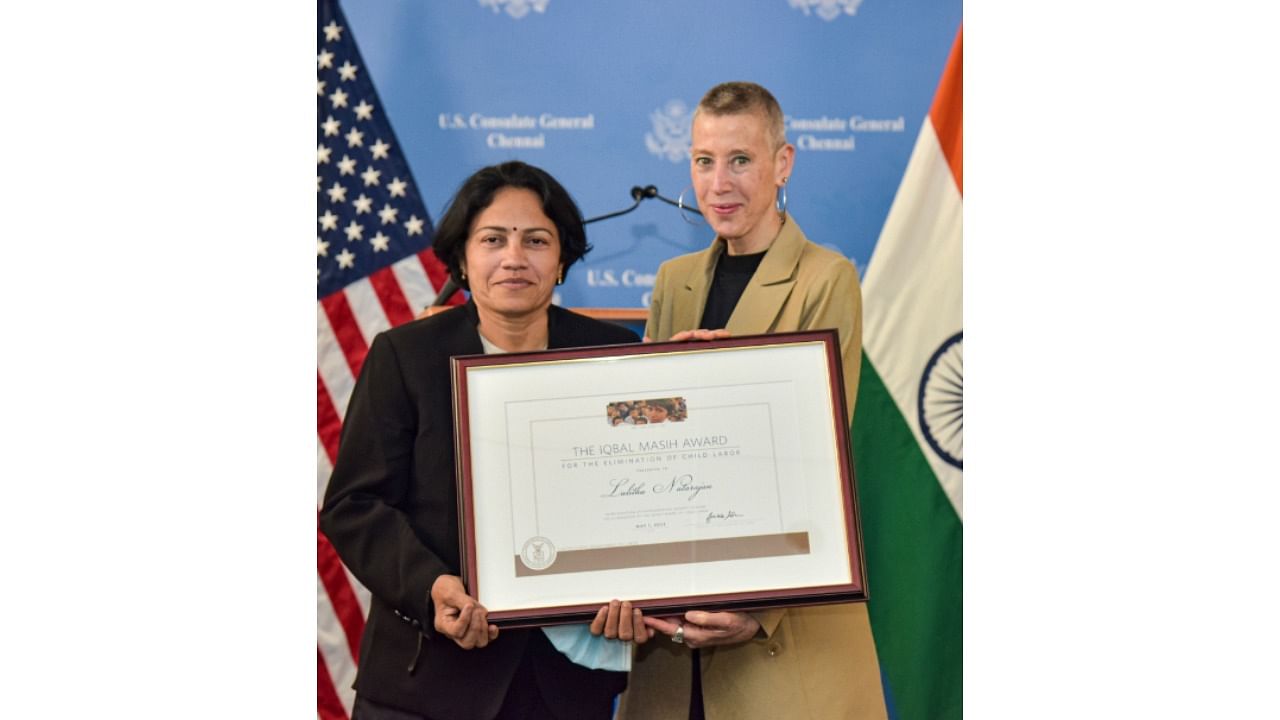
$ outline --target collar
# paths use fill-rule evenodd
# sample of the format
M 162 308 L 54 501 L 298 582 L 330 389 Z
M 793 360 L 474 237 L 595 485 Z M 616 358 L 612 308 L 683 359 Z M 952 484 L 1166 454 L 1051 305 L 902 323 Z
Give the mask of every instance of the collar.
M 565 311 L 557 305 L 552 304 L 547 307 L 548 337 L 547 348 L 557 348 L 567 346 L 567 339 L 562 337 L 560 318 Z M 479 354 L 484 351 L 483 339 L 478 329 L 480 320 L 474 299 L 469 297 L 465 304 L 461 307 L 464 311 L 470 327 L 476 339 L 476 349 L 474 354 Z

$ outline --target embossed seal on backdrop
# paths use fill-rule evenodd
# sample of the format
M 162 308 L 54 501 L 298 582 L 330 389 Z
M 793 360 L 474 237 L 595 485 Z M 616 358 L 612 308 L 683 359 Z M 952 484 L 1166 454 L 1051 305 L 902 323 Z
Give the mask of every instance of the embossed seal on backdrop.
M 551 541 L 544 537 L 534 536 L 526 541 L 522 549 L 520 557 L 525 566 L 532 570 L 542 570 L 552 565 L 556 558 L 556 550 Z
M 677 98 L 667 102 L 663 108 L 652 112 L 650 116 L 653 131 L 645 134 L 646 147 L 650 153 L 675 163 L 683 162 L 688 159 L 691 145 L 691 128 L 692 116 L 686 104 Z
M 802 9 L 806 16 L 814 12 L 823 20 L 827 22 L 833 21 L 842 14 L 855 15 L 863 0 L 788 0 L 790 7 Z
M 520 19 L 526 16 L 530 10 L 539 13 L 545 13 L 550 0 L 479 0 L 479 4 L 483 7 L 489 7 L 496 13 L 502 8 L 511 18 Z

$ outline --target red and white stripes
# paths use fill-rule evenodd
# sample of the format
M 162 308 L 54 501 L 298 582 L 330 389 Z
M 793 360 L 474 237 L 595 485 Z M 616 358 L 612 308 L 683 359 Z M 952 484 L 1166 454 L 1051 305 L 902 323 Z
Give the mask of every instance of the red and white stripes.
M 448 273 L 445 267 L 427 248 L 390 266 L 377 271 L 320 300 L 317 306 L 317 388 L 318 392 L 317 509 L 322 501 L 337 454 L 342 419 L 369 345 L 377 333 L 410 320 L 434 300 Z M 318 717 L 324 720 L 348 720 L 354 700 L 353 682 L 357 666 L 360 640 L 369 606 L 369 594 L 341 563 L 333 547 L 317 528 L 317 577 Z

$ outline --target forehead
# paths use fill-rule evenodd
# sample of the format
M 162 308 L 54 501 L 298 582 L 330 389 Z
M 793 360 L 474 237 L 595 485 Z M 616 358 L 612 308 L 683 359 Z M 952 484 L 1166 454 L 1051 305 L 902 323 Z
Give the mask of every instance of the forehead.
M 711 151 L 721 150 L 746 149 L 767 152 L 769 147 L 767 120 L 762 112 L 755 112 L 721 115 L 700 112 L 693 123 L 692 130 L 692 148 Z
M 554 223 L 543 213 L 541 200 L 533 191 L 523 188 L 505 187 L 498 190 L 494 195 L 492 202 L 474 217 L 470 227 L 473 231 L 482 227 L 517 227 L 524 229 L 540 227 L 554 231 Z

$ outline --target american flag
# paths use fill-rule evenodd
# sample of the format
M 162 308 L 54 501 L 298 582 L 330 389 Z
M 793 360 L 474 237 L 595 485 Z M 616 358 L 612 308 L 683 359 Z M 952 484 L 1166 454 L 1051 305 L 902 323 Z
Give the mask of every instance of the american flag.
M 318 0 L 317 115 L 317 177 L 318 505 L 322 501 L 337 453 L 342 417 L 371 340 L 378 332 L 410 320 L 435 298 L 448 273 L 429 248 L 433 227 L 337 0 Z M 349 718 L 354 699 L 353 680 L 370 596 L 341 563 L 329 541 L 318 530 L 318 717 L 324 720 Z

